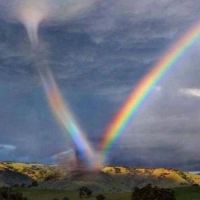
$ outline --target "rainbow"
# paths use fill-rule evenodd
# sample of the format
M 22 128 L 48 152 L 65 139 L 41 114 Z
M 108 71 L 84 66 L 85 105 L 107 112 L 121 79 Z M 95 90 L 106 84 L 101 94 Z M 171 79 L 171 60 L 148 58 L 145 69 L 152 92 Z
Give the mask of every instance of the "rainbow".
M 154 90 L 156 86 L 159 82 L 164 76 L 184 54 L 200 37 L 200 23 L 197 23 L 190 28 L 175 44 L 173 44 L 161 58 L 151 69 L 139 82 L 134 88 L 123 105 L 114 117 L 109 125 L 106 129 L 105 133 L 103 136 L 100 148 L 104 154 L 110 149 L 113 144 L 124 132 L 127 126 L 130 122 L 133 117 L 135 116 L 145 100 Z
M 64 101 L 53 75 L 47 66 L 46 69 L 40 70 L 39 71 L 39 72 L 43 85 L 48 101 L 52 111 L 59 123 L 63 126 L 66 131 L 66 132 L 63 133 L 69 133 L 72 139 L 76 149 L 79 154 L 80 158 L 86 163 L 89 168 L 94 169 L 98 167 L 97 164 L 96 157 L 95 153 L 93 149 L 89 143 L 84 133 L 79 126 L 66 103 Z

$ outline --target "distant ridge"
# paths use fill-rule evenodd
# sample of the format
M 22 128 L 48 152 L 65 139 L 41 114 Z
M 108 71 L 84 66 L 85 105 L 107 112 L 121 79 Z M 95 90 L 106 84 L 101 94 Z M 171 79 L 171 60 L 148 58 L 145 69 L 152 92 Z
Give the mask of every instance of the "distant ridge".
M 131 167 L 111 166 L 106 166 L 97 172 L 87 172 L 78 170 L 74 170 L 72 173 L 66 169 L 65 171 L 57 166 L 49 165 L 26 163 L 4 162 L 0 162 L 0 186 L 12 186 L 17 184 L 19 185 L 23 184 L 28 185 L 33 181 L 37 181 L 39 183 L 39 187 L 46 188 L 66 189 L 71 190 L 76 190 L 80 187 L 84 185 L 89 187 L 94 190 L 109 191 L 129 191 L 136 186 L 141 187 L 150 183 L 157 186 L 169 188 L 196 185 L 200 185 L 200 175 L 193 173 L 185 172 L 178 170 L 170 168 L 135 168 Z

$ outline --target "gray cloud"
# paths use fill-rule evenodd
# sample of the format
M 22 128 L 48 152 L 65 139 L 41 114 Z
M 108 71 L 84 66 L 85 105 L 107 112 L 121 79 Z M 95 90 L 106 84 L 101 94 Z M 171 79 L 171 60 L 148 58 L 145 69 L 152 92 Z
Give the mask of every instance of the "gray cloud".
M 186 55 L 173 66 L 172 71 L 164 79 L 161 84 L 162 89 L 158 92 L 154 91 L 152 95 L 147 99 L 145 104 L 140 108 L 139 112 L 129 125 L 126 130 L 120 141 L 122 141 L 121 147 L 123 152 L 132 151 L 141 156 L 135 160 L 144 164 L 149 163 L 150 165 L 171 166 L 187 169 L 197 169 L 197 163 L 199 163 L 198 159 L 192 159 L 197 156 L 199 151 L 198 142 L 200 138 L 199 129 L 200 111 L 199 90 L 200 82 L 198 78 L 200 74 L 200 71 L 196 69 L 200 60 L 197 51 L 199 53 L 199 46 L 198 44 L 188 51 Z M 150 163 L 148 158 L 152 158 Z
M 81 15 L 95 4 L 96 1 L 89 0 L 85 0 L 79 1 L 81 0 L 71 1 L 64 1 L 60 0 L 55 3 L 53 0 L 35 0 L 37 1 L 31 0 L 24 1 L 22 0 L 1 0 L 0 3 L 0 7 L 3 14 L 1 17 L 12 20 L 20 20 L 20 22 L 27 19 L 23 18 L 25 17 L 29 17 L 33 20 L 37 19 L 35 18 L 40 18 L 41 20 L 48 21 L 63 21 L 68 20 L 75 16 L 80 15 Z M 27 14 L 29 16 L 24 16 Z
M 0 144 L 0 152 L 8 152 L 16 150 L 16 146 L 7 144 Z
M 97 6 L 87 12 L 90 1 L 84 1 L 88 6 L 83 5 L 78 1 L 85 12 L 74 19 L 61 24 L 55 23 L 50 20 L 55 26 L 41 26 L 40 36 L 48 48 L 49 63 L 63 92 L 64 97 L 68 99 L 81 124 L 95 144 L 99 139 L 106 125 L 138 81 L 144 75 L 166 50 L 173 43 L 194 23 L 199 20 L 199 2 L 195 0 L 190 1 L 154 0 L 147 1 L 117 0 L 100 1 Z M 199 135 L 199 100 L 196 95 L 200 87 L 199 74 L 199 45 L 198 41 L 175 65 L 171 71 L 161 82 L 157 88 L 141 108 L 136 117 L 127 128 L 122 137 L 118 142 L 119 147 L 114 146 L 111 155 L 110 162 L 122 163 L 128 163 L 134 165 L 144 164 L 147 166 L 152 165 L 172 166 L 190 169 L 198 168 L 198 159 L 193 159 L 199 151 L 198 145 Z M 0 21 L 0 71 L 1 89 L 0 102 L 2 106 L 0 128 L 2 132 L 1 138 L 4 144 L 14 143 L 17 147 L 17 152 L 14 158 L 24 160 L 32 160 L 47 161 L 49 157 L 70 148 L 70 140 L 67 136 L 65 141 L 63 141 L 62 131 L 56 126 L 46 104 L 44 96 L 40 90 L 40 84 L 31 59 L 28 40 L 22 27 L 18 24 Z M 124 155 L 119 158 L 118 153 Z M 73 9 L 69 12 L 76 13 Z M 6 2 L 2 0 L 1 4 Z

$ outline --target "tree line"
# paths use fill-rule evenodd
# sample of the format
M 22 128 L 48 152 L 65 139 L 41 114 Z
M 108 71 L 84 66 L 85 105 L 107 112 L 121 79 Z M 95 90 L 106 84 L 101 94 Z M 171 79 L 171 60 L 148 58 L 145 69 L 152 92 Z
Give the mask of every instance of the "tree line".
M 150 184 L 149 184 L 144 187 L 141 188 L 135 187 L 132 192 L 131 198 L 130 200 L 176 200 L 174 191 L 171 189 L 166 189 L 157 187 Z M 12 189 L 14 188 L 7 188 L 5 187 L 0 189 L 0 200 L 28 200 L 28 198 L 23 196 L 23 193 L 19 192 L 15 192 L 17 191 Z M 94 195 L 92 190 L 85 186 L 84 186 L 78 189 L 79 200 L 80 199 L 85 199 L 96 198 L 96 200 L 105 200 L 107 199 L 105 195 L 101 194 L 99 194 L 95 196 Z M 53 198 L 52 200 L 73 200 L 67 197 L 63 197 L 62 199 Z M 33 186 L 34 186 L 38 185 L 34 183 Z

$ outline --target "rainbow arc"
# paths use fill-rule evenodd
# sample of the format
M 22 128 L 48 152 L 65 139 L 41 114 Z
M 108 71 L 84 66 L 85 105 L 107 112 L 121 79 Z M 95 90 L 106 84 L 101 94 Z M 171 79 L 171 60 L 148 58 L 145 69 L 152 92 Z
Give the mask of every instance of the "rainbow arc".
M 126 128 L 140 109 L 143 103 L 151 93 L 152 93 L 159 82 L 176 63 L 187 51 L 196 41 L 200 39 L 200 23 L 197 23 L 190 28 L 176 43 L 172 45 L 155 65 L 151 67 L 151 69 L 138 83 L 134 88 L 130 94 L 125 102 L 113 118 L 109 125 L 107 127 L 102 140 L 100 147 L 105 155 L 109 150 L 117 139 L 124 133 Z

